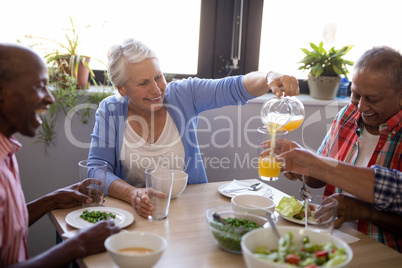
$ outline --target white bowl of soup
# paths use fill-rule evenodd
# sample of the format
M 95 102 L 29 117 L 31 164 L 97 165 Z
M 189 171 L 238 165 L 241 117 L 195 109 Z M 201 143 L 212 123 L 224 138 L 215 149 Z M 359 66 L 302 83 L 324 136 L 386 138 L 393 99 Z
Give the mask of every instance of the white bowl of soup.
M 178 170 L 174 170 L 174 176 L 172 190 L 171 195 L 171 199 L 176 199 L 185 189 L 187 185 L 188 179 L 188 175 L 186 172 Z
M 163 237 L 155 233 L 138 231 L 133 231 L 131 232 L 121 232 L 111 236 L 106 239 L 104 244 L 113 261 L 121 268 L 132 267 L 137 267 L 146 268 L 154 266 L 160 259 L 167 246 L 167 240 Z

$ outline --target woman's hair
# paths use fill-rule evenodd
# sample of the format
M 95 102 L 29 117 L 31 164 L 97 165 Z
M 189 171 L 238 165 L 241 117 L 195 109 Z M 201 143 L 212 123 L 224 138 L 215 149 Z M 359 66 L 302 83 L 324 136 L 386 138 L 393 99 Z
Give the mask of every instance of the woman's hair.
M 387 77 L 392 87 L 396 90 L 402 90 L 402 56 L 400 52 L 392 48 L 385 46 L 375 47 L 366 51 L 356 62 L 354 65 L 355 72 L 358 71 L 364 71 L 380 73 Z
M 151 58 L 157 58 L 156 53 L 147 46 L 141 42 L 133 39 L 126 39 L 122 45 L 115 45 L 110 48 L 108 52 L 108 69 L 107 73 L 110 80 L 114 86 L 121 86 L 125 83 L 126 79 L 126 69 L 128 65 L 135 63 L 139 63 L 146 59 Z

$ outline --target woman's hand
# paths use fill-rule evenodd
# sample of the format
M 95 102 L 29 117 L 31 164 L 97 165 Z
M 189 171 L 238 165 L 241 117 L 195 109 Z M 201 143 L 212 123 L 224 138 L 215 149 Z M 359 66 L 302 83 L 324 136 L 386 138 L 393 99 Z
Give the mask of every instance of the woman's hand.
M 137 213 L 141 216 L 145 218 L 148 218 L 148 216 L 152 215 L 154 208 L 150 203 L 150 198 L 154 196 L 158 197 L 159 198 L 167 198 L 166 194 L 163 193 L 155 190 L 151 188 L 145 189 L 147 188 L 138 188 L 134 190 L 133 191 L 132 206 L 133 206 Z
M 283 95 L 281 88 L 285 89 L 284 90 L 284 95 L 287 96 L 291 96 L 298 95 L 299 93 L 299 85 L 298 81 L 294 76 L 284 75 L 274 72 L 269 72 L 266 77 L 266 81 L 269 87 L 275 95 L 279 97 Z
M 295 77 L 287 75 L 283 75 L 275 72 L 269 72 L 268 74 L 261 72 L 252 72 L 245 75 L 243 81 L 245 87 L 248 92 L 252 95 L 256 97 L 260 96 L 266 93 L 270 90 L 277 96 L 279 97 L 283 95 L 281 88 L 283 88 L 285 96 L 291 96 L 299 94 L 299 86 L 298 81 Z

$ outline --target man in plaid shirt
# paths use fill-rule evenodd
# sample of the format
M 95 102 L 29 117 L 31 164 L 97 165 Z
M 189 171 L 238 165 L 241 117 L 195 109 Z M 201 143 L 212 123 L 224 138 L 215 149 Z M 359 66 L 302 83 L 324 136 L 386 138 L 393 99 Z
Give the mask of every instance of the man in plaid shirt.
M 370 168 L 366 167 L 359 167 L 354 165 L 341 162 L 332 158 L 320 156 L 303 148 L 293 141 L 278 140 L 276 143 L 277 148 L 284 148 L 284 152 L 278 157 L 278 160 L 285 162 L 285 171 L 310 176 L 314 178 L 318 178 L 323 182 L 342 188 L 346 191 L 365 202 L 373 205 L 378 211 L 387 211 L 402 216 L 402 172 L 400 171 L 374 165 Z M 361 178 L 365 178 L 365 188 L 359 185 Z M 397 228 L 400 228 L 402 217 L 396 217 L 398 223 Z
M 355 64 L 351 90 L 351 103 L 342 109 L 336 117 L 319 150 L 318 154 L 361 167 L 371 167 L 375 165 L 401 171 L 402 137 L 402 54 L 388 47 L 376 47 L 365 52 Z M 353 222 L 358 219 L 358 230 L 398 251 L 402 250 L 401 220 L 397 215 L 379 211 L 384 208 L 388 210 L 386 205 L 376 205 L 377 210 L 372 206 L 368 207 L 366 203 L 354 198 L 355 192 L 346 190 L 343 185 L 339 188 L 327 183 L 324 195 L 328 196 L 336 193 L 341 194 L 336 196 L 339 202 L 338 216 L 340 220 Z M 384 200 L 383 196 L 394 191 L 388 181 L 380 184 L 389 190 L 375 192 L 377 200 Z M 354 190 L 368 188 L 369 186 L 368 178 L 359 176 L 359 182 L 355 183 Z M 324 186 L 326 183 L 309 176 L 306 181 L 309 186 L 316 188 Z M 376 175 L 386 179 L 393 171 L 387 171 L 385 176 Z M 399 222 L 399 226 L 394 225 Z M 366 217 L 369 221 L 364 220 Z

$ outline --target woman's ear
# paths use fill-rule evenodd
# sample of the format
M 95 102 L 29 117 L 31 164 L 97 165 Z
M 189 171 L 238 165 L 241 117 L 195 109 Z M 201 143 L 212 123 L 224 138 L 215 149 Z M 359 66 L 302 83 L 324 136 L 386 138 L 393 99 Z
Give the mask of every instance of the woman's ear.
M 125 97 L 127 93 L 125 88 L 123 87 L 125 86 L 117 86 L 118 91 L 121 96 Z

